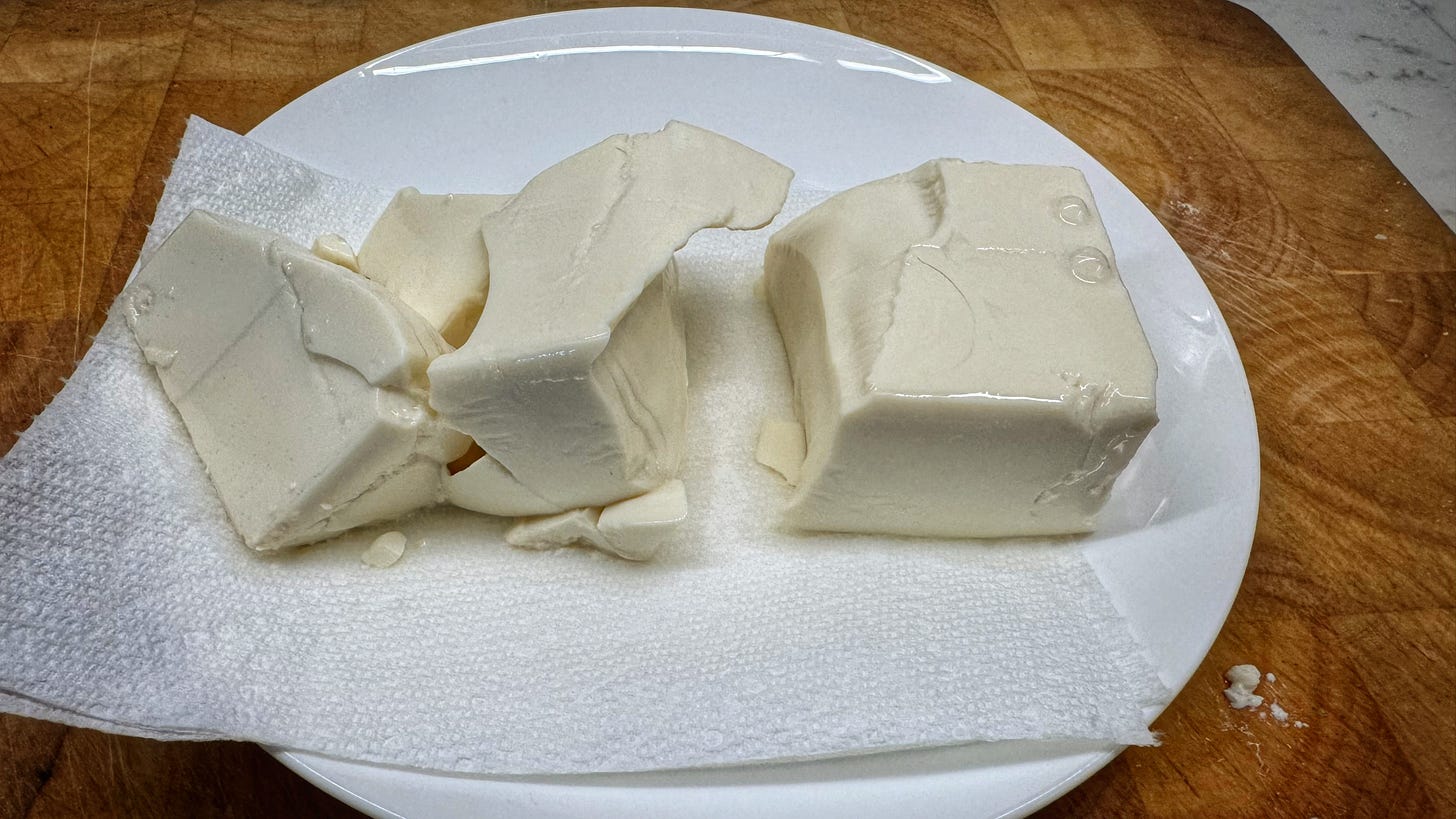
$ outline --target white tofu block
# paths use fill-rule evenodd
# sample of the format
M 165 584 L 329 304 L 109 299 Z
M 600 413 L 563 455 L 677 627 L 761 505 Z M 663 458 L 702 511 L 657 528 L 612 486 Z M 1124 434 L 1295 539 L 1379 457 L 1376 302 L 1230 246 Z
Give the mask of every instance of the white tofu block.
M 445 464 L 465 451 L 469 438 L 440 425 L 427 405 L 425 369 L 430 360 L 448 348 L 429 324 L 379 286 L 271 232 L 195 210 L 174 230 L 122 295 L 127 322 L 181 417 L 231 520 L 248 547 L 274 549 L 317 541 L 350 528 L 387 519 L 442 501 Z
M 487 296 L 490 275 L 480 228 L 484 216 L 499 209 L 511 197 L 503 195 L 469 194 L 423 194 L 411 187 L 400 190 L 373 226 L 358 253 L 358 271 L 384 286 L 426 319 L 448 343 L 456 347 L 464 342 L 475 325 Z
M 786 510 L 786 523 L 803 529 L 962 537 L 1064 534 L 1089 531 L 1115 480 L 1155 422 L 1155 362 L 1115 265 L 1113 252 L 1085 181 L 1076 169 L 936 160 L 909 172 L 848 190 L 800 217 L 771 238 L 764 271 L 769 300 L 790 358 L 796 413 L 805 429 L 806 453 L 799 485 Z
M 490 265 L 490 293 L 480 320 L 466 344 L 430 364 L 431 402 L 448 424 L 469 434 L 518 485 L 558 510 L 600 506 L 649 491 L 677 474 L 683 458 L 687 396 L 686 347 L 676 299 L 677 275 L 671 256 L 700 228 L 754 229 L 768 223 L 783 204 L 792 171 L 723 136 L 675 121 L 658 133 L 614 136 L 543 171 L 502 209 L 485 217 L 482 229 Z M 455 503 L 480 511 L 496 511 L 497 499 L 486 494 L 474 497 L 457 474 L 451 493 Z M 501 471 L 487 465 L 481 488 L 497 484 Z

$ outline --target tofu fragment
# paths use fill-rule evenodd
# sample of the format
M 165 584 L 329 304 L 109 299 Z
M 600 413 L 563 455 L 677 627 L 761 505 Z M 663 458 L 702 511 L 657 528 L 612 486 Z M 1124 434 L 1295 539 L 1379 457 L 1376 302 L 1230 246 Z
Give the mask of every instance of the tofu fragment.
M 614 136 L 543 171 L 503 208 L 484 217 L 481 228 L 490 265 L 490 294 L 478 324 L 465 345 L 430 364 L 431 402 L 448 424 L 471 435 L 500 468 L 485 466 L 478 484 L 457 474 L 450 482 L 453 502 L 480 511 L 495 511 L 501 502 L 486 493 L 505 476 L 556 510 L 601 506 L 651 490 L 677 474 L 683 459 L 687 397 L 686 347 L 676 298 L 677 276 L 672 255 L 700 228 L 752 229 L 768 224 L 782 206 L 792 171 L 721 135 L 675 121 L 657 133 Z
M 479 455 L 468 467 L 447 477 L 445 485 L 448 503 L 480 513 L 508 516 L 535 516 L 553 513 L 557 509 L 557 505 L 537 495 L 523 485 L 501 464 L 482 450 Z
M 403 555 L 408 542 L 406 535 L 398 531 L 391 531 L 379 535 L 361 555 L 361 563 L 374 568 L 386 568 L 395 564 Z
M 687 501 L 684 484 L 675 479 L 666 482 L 648 493 L 604 507 L 598 520 L 598 528 L 605 542 L 604 548 L 624 558 L 634 560 L 649 560 L 679 531 L 687 516 Z
M 1265 699 L 1261 696 L 1253 693 L 1260 683 L 1260 672 L 1256 666 L 1249 664 L 1241 664 L 1232 667 L 1225 672 L 1225 677 L 1229 684 L 1223 692 L 1231 707 L 1237 709 L 1254 709 L 1262 705 Z
M 649 560 L 680 530 L 687 514 L 687 500 L 684 486 L 679 479 L 666 482 L 650 492 L 600 508 L 582 508 L 551 515 L 522 518 L 506 535 L 507 543 L 518 547 L 541 550 L 577 545 L 595 548 L 631 560 Z
M 795 486 L 799 483 L 806 451 L 805 439 L 802 425 L 796 421 L 770 419 L 762 424 L 755 454 L 756 461 L 781 475 L 789 485 Z
M 937 160 L 901 174 L 845 191 L 792 222 L 771 238 L 764 267 L 769 301 L 789 355 L 796 412 L 804 427 L 807 448 L 800 481 L 784 515 L 788 524 L 802 529 L 958 537 L 1049 535 L 1089 531 L 1116 478 L 1156 422 L 1156 364 L 1115 266 L 1113 252 L 1085 181 L 1077 169 Z
M 312 247 L 313 254 L 320 258 L 346 268 L 357 273 L 359 269 L 357 256 L 346 240 L 337 234 L 323 234 L 316 238 Z
M 391 519 L 444 499 L 445 464 L 465 451 L 470 439 L 439 424 L 425 397 L 425 368 L 431 359 L 449 349 L 430 325 L 381 287 L 273 233 L 196 210 L 168 237 L 121 296 L 126 319 L 182 420 L 232 522 L 248 547 L 267 550 L 309 543 L 360 525 Z
M 510 196 L 481 194 L 424 194 L 411 187 L 400 190 L 378 219 L 358 252 L 358 271 L 384 286 L 426 319 L 451 346 L 459 346 L 469 337 L 487 296 L 490 275 L 480 230 L 482 218 L 505 204 Z
M 604 547 L 605 543 L 596 525 L 602 510 L 595 508 L 582 508 L 552 515 L 528 517 L 520 520 L 505 535 L 508 545 L 535 550 L 546 550 L 576 545 Z

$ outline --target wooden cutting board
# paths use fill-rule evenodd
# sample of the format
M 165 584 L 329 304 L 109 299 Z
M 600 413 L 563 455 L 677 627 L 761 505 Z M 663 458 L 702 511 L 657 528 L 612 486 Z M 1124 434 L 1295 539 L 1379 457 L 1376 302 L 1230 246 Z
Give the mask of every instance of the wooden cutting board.
M 940 0 L 900 5 L 872 0 L 725 0 L 699 5 L 785 17 L 877 40 L 953 69 L 1020 104 L 1071 137 L 1122 179 L 1158 216 L 1192 259 L 1223 310 L 1243 355 L 1258 415 L 1264 467 L 1259 527 L 1247 578 L 1224 632 L 1188 686 L 1156 724 L 1163 746 L 1132 749 L 1045 812 L 1052 816 L 1225 816 L 1456 815 L 1456 446 L 1456 238 L 1291 50 L 1253 14 L 1221 0 Z M 535 0 L 288 0 L 25 3 L 0 0 L 0 426 L 3 453 L 74 368 L 135 259 L 188 114 L 243 132 L 317 83 L 368 59 L 428 37 L 509 17 L 606 3 Z M 158 743 L 0 715 L 0 816 L 353 815 L 250 744 Z M 1221 672 L 1246 661 L 1276 674 L 1269 691 L 1291 715 L 1286 723 L 1226 706 Z

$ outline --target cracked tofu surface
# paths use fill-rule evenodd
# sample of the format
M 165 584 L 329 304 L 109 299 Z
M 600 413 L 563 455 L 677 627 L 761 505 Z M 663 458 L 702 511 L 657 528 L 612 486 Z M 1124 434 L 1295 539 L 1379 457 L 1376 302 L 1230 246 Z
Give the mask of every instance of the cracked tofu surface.
M 163 243 L 122 295 L 126 320 L 180 416 L 232 522 L 248 547 L 267 550 L 309 543 L 358 526 L 395 517 L 444 500 L 445 464 L 465 451 L 470 439 L 440 424 L 426 401 L 425 368 L 430 360 L 449 348 L 429 324 L 380 286 L 273 233 L 196 210 Z

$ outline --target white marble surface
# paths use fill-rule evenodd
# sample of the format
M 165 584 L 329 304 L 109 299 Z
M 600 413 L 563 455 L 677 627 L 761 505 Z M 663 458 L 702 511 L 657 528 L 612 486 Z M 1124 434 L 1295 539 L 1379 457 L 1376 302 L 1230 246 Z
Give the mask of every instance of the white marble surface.
M 1456 231 L 1456 0 L 1235 0 L 1267 21 L 1290 45 L 1358 121 L 1445 221 Z

